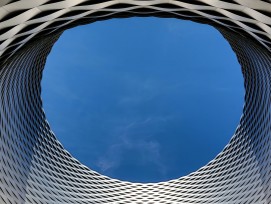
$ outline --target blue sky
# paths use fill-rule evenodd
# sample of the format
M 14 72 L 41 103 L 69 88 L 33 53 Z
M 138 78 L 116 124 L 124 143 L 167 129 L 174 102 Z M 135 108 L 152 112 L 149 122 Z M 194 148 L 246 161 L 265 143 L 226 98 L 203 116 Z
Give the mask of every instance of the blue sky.
M 216 156 L 227 143 L 237 127 L 242 111 L 244 94 L 243 81 L 240 68 L 235 55 L 220 33 L 210 26 L 174 19 L 148 18 L 128 18 L 126 19 L 114 19 L 78 27 L 65 31 L 54 47 L 48 58 L 42 80 L 42 96 L 44 109 L 51 128 L 64 146 L 71 154 L 84 164 L 94 170 L 111 177 L 136 182 L 155 182 L 178 178 L 198 169 Z

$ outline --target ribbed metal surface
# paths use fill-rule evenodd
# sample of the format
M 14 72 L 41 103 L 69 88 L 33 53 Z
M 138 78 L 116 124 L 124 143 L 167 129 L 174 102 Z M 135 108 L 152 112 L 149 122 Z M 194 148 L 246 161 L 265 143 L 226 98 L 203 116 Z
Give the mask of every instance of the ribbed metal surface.
M 187 0 L 183 1 L 163 0 L 117 0 L 108 1 L 84 0 L 22 0 L 18 1 L 2 0 L 0 4 L 0 98 L 0 203 L 12 204 L 31 203 L 161 203 L 179 203 L 186 204 L 190 203 L 271 204 L 271 110 L 270 106 L 271 100 L 271 28 L 271 5 L 268 1 L 246 0 Z M 195 172 L 183 177 L 165 182 L 144 184 L 125 182 L 103 176 L 83 165 L 70 155 L 62 146 L 51 131 L 42 108 L 42 102 L 40 96 L 40 83 L 46 58 L 53 44 L 65 29 L 78 25 L 111 18 L 126 17 L 131 16 L 148 16 L 171 17 L 187 19 L 210 24 L 219 30 L 231 45 L 241 65 L 245 83 L 245 102 L 240 122 L 230 142 L 216 158 Z

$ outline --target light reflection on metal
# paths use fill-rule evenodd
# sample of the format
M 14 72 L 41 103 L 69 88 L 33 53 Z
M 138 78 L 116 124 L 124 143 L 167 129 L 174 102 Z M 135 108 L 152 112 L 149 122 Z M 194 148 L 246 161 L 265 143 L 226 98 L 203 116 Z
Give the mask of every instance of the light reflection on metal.
M 2 0 L 0 4 L 0 120 L 0 203 L 12 204 L 17 203 L 95 203 L 188 203 L 271 204 L 271 103 L 271 3 L 267 0 L 162 0 L 46 0 Z M 91 170 L 72 157 L 62 146 L 58 141 L 49 126 L 42 108 L 42 102 L 40 96 L 40 83 L 46 58 L 52 46 L 64 30 L 82 24 L 113 18 L 134 16 L 146 16 L 169 17 L 192 20 L 197 22 L 209 24 L 219 30 L 230 44 L 236 54 L 241 65 L 245 83 L 245 102 L 240 122 L 230 142 L 218 156 L 197 171 L 183 177 L 165 182 L 141 184 L 121 181 L 104 176 Z

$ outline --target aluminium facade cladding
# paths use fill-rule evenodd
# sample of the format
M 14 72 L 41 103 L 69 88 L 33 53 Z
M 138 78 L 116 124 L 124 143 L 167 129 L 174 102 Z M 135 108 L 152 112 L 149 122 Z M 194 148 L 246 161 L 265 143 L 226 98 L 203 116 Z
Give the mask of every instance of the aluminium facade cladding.
M 0 0 L 0 164 L 0 204 L 42 204 L 46 203 L 69 204 L 141 203 L 216 204 L 271 204 L 271 70 L 271 1 L 267 0 Z M 65 29 L 80 25 L 113 18 L 133 17 L 134 16 L 145 16 L 168 17 L 191 20 L 201 23 L 209 24 L 219 30 L 229 43 L 236 54 L 242 69 L 245 89 L 245 101 L 241 118 L 235 132 L 227 146 L 213 160 L 195 172 L 183 177 L 165 182 L 141 184 L 121 181 L 104 176 L 86 167 L 68 153 L 56 138 L 47 121 L 42 106 L 40 85 L 45 61 L 54 43 Z

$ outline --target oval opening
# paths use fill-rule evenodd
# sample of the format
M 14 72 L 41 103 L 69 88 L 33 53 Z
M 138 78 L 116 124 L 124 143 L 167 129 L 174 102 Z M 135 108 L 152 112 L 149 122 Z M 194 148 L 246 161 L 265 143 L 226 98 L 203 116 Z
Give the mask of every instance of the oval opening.
M 176 19 L 144 18 L 113 19 L 78 27 L 65 31 L 53 48 L 47 60 L 42 81 L 42 92 L 43 104 L 47 118 L 53 131 L 63 145 L 73 156 L 92 169 L 100 173 L 117 179 L 143 183 L 164 181 L 181 177 L 198 169 L 214 158 L 224 147 L 234 133 L 242 113 L 244 91 L 241 70 L 235 55 L 229 45 L 219 32 L 210 26 Z

